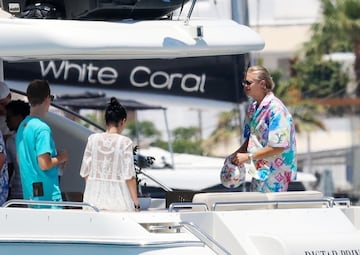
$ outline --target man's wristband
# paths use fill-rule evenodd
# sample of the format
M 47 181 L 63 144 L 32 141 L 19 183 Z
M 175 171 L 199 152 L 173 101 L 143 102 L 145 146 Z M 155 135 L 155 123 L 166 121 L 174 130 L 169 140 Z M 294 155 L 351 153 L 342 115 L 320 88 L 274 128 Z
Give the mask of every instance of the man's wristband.
M 248 153 L 249 160 L 252 161 L 253 161 L 253 154 L 252 153 Z

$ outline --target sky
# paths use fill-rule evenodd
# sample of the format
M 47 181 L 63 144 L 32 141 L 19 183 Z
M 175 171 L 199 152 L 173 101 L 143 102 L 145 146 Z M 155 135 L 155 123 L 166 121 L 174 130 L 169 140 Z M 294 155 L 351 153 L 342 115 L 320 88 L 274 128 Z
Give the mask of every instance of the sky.
M 279 25 L 302 24 L 311 24 L 320 18 L 320 0 L 248 0 L 249 8 L 249 18 L 250 26 L 256 27 L 258 25 Z

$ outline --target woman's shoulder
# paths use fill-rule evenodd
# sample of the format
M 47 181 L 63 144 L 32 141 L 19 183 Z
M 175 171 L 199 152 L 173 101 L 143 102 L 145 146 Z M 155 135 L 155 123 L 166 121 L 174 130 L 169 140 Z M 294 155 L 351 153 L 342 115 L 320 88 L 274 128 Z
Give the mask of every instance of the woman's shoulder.
M 124 142 L 128 143 L 132 143 L 132 141 L 129 137 L 119 134 L 118 138 L 119 137 L 118 139 L 120 139 Z
M 132 143 L 132 140 L 128 137 L 120 134 L 116 134 L 103 132 L 101 133 L 94 133 L 89 136 L 89 139 L 106 139 L 104 138 L 112 139 L 116 140 L 115 139 L 130 143 Z
M 93 133 L 89 135 L 88 138 L 89 139 L 95 139 L 95 138 L 100 136 L 102 133 Z

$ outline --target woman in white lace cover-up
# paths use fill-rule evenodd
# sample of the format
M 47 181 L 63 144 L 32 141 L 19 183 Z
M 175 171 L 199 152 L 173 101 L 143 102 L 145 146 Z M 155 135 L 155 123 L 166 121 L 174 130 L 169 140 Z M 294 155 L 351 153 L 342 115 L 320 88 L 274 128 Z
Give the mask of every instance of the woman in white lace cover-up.
M 140 209 L 138 200 L 134 164 L 132 142 L 129 138 L 120 134 L 124 128 L 127 115 L 125 110 L 117 100 L 113 97 L 107 107 L 105 113 L 106 131 L 102 133 L 98 133 L 90 135 L 84 153 L 80 174 L 85 179 L 86 183 L 83 201 L 92 204 L 101 210 L 122 211 L 137 211 Z

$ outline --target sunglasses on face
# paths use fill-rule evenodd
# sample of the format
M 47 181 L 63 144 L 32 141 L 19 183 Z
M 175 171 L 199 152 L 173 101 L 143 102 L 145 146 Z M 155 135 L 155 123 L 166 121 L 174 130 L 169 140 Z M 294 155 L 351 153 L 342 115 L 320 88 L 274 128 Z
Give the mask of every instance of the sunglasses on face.
M 248 86 L 254 83 L 254 81 L 252 81 L 244 80 L 242 84 L 244 85 L 242 86 Z

